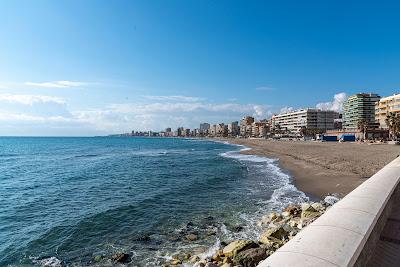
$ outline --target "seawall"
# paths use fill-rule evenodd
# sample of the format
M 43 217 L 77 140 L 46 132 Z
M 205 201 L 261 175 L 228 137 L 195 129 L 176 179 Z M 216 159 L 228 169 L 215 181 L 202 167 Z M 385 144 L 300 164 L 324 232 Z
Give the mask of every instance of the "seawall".
M 400 211 L 397 207 L 400 202 L 400 157 L 398 157 L 383 168 L 337 203 L 324 214 L 269 257 L 258 265 L 259 267 L 310 266 L 369 266 L 375 259 L 377 249 L 382 250 L 382 242 L 392 242 L 400 247 L 400 241 L 394 236 L 385 236 L 389 231 L 388 221 L 398 222 L 398 225 L 392 225 L 400 229 Z M 383 253 L 381 257 L 393 257 L 392 261 L 400 260 L 400 255 L 392 255 Z

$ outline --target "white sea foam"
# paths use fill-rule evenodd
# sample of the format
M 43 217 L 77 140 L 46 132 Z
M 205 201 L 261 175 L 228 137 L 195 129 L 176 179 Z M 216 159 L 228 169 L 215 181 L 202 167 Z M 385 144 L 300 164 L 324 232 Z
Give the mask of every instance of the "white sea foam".
M 48 258 L 40 259 L 36 260 L 32 260 L 34 263 L 39 264 L 44 267 L 62 267 L 63 265 L 62 261 L 55 257 L 50 257 Z
M 309 199 L 304 192 L 298 190 L 292 183 L 292 177 L 281 169 L 278 165 L 278 159 L 263 157 L 255 155 L 250 155 L 239 153 L 243 151 L 250 150 L 250 148 L 240 145 L 241 149 L 240 150 L 230 151 L 220 154 L 220 156 L 234 159 L 246 164 L 247 170 L 256 169 L 257 174 L 266 176 L 266 183 L 259 183 L 260 187 L 255 189 L 256 191 L 263 190 L 266 186 L 273 190 L 270 198 L 266 201 L 260 201 L 259 203 L 263 212 L 268 212 L 274 210 L 281 210 L 286 206 L 293 203 L 301 203 L 309 200 Z M 252 222 L 252 218 L 247 218 L 245 221 Z M 249 216 L 253 218 L 256 216 Z
M 216 242 L 210 247 L 209 248 L 206 252 L 202 253 L 200 256 L 201 259 L 205 259 L 210 257 L 214 255 L 218 250 L 219 248 L 220 250 L 221 244 L 221 243 L 219 239 L 217 238 Z

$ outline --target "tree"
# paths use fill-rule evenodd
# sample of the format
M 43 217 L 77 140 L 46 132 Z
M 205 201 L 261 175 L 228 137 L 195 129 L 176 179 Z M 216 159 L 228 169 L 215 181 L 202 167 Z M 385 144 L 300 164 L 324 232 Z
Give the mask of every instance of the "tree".
M 366 133 L 368 126 L 368 121 L 366 119 L 362 119 L 357 122 L 357 128 L 362 132 L 363 136 L 363 140 L 367 139 L 366 138 Z
M 398 113 L 396 113 L 390 112 L 387 116 L 386 121 L 385 119 L 387 126 L 388 124 L 390 136 L 392 137 L 392 139 L 398 140 L 400 135 L 400 117 Z

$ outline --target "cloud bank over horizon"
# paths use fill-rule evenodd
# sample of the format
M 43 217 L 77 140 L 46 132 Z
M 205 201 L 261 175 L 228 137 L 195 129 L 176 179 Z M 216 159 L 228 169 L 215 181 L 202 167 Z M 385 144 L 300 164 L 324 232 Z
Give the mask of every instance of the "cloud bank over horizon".
M 246 115 L 252 115 L 258 119 L 262 119 L 271 116 L 271 106 L 258 104 L 218 103 L 213 103 L 201 97 L 183 96 L 174 95 L 170 96 L 145 96 L 139 101 L 128 103 L 110 103 L 101 107 L 78 109 L 72 109 L 66 99 L 49 95 L 17 94 L 2 93 L 0 97 L 0 123 L 7 126 L 0 129 L 0 135 L 35 135 L 41 129 L 43 135 L 98 135 L 126 132 L 134 130 L 144 131 L 149 130 L 162 130 L 168 127 L 198 127 L 201 122 L 208 122 L 213 123 L 237 121 Z

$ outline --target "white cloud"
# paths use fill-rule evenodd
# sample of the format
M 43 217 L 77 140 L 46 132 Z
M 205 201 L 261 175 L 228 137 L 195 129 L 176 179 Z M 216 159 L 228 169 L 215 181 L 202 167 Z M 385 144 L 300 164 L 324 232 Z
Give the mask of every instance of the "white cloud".
M 291 112 L 295 110 L 293 107 L 283 107 L 282 109 L 281 107 L 280 113 L 286 113 Z
M 66 102 L 62 99 L 54 96 L 34 95 L 10 94 L 0 94 L 0 113 L 3 114 L 3 121 L 6 113 L 10 118 L 18 119 L 19 118 L 40 117 L 44 117 L 44 118 L 57 116 L 70 117 L 71 115 L 67 109 Z
M 334 97 L 333 101 L 329 102 L 325 102 L 319 103 L 316 105 L 317 108 L 323 110 L 332 110 L 337 112 L 341 112 L 342 111 L 344 102 L 347 100 L 347 96 L 346 93 L 342 92 L 341 93 L 335 94 Z
M 270 91 L 275 90 L 275 88 L 267 86 L 259 86 L 261 87 L 257 87 L 256 90 L 259 91 Z
M 87 133 L 96 134 L 119 133 L 133 130 L 161 130 L 167 127 L 175 128 L 181 126 L 192 128 L 198 127 L 200 122 L 206 121 L 212 123 L 236 121 L 246 115 L 252 115 L 259 119 L 265 118 L 271 114 L 268 105 L 230 103 L 220 103 L 177 101 L 160 101 L 152 103 L 120 103 L 110 104 L 100 108 L 93 108 L 81 110 L 70 110 L 65 100 L 59 97 L 39 95 L 0 94 L 0 121 L 4 127 L 0 132 L 4 134 L 5 128 L 11 128 L 19 134 L 24 132 L 29 133 L 32 129 L 45 135 L 49 133 L 67 133 L 72 131 L 75 135 L 81 129 Z
M 164 96 L 148 95 L 143 96 L 143 97 L 150 100 L 163 101 L 174 101 L 191 102 L 195 102 L 205 100 L 204 98 L 188 96 L 178 95 Z
M 60 104 L 65 104 L 64 100 L 60 98 L 52 96 L 34 95 L 27 95 L 7 94 L 0 94 L 0 102 L 18 103 L 26 105 L 32 105 L 36 103 L 43 103 L 54 102 Z
M 75 81 L 70 81 L 62 80 L 60 81 L 42 82 L 25 82 L 24 84 L 28 86 L 40 87 L 45 88 L 67 88 L 80 87 L 86 84 L 87 83 Z

